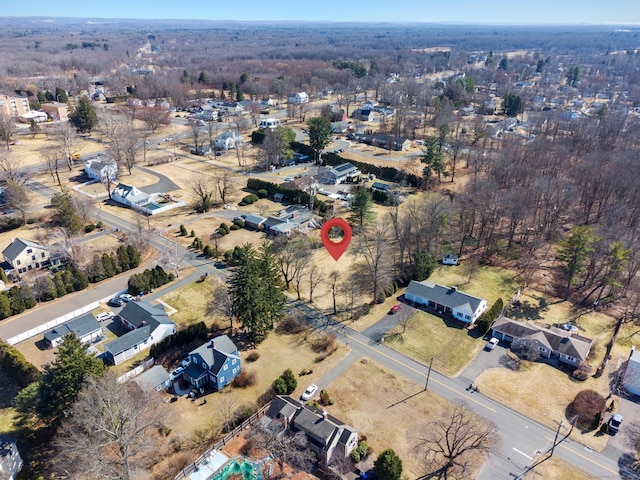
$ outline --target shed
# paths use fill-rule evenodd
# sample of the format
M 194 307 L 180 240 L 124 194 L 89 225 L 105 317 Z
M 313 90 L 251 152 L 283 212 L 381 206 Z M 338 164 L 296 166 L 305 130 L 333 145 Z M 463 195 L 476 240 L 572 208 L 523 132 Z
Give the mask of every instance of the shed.
M 640 396 L 640 353 L 633 345 L 632 347 L 623 381 L 624 388 L 630 393 Z

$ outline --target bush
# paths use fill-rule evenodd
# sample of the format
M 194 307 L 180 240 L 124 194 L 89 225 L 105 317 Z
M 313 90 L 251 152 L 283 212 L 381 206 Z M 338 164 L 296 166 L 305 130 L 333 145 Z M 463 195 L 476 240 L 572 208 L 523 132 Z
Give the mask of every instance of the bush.
M 183 236 L 187 236 L 188 234 L 188 232 L 185 226 L 184 225 L 180 225 L 180 235 Z
M 401 459 L 397 455 L 392 449 L 386 449 L 378 455 L 377 459 L 374 462 L 374 467 L 375 477 L 380 480 L 400 480 L 402 477 L 402 472 L 403 468 Z
M 324 352 L 329 353 L 333 353 L 337 348 L 337 344 L 336 335 L 333 333 L 324 335 L 317 340 L 312 343 L 312 350 L 316 353 Z
M 265 198 L 269 195 L 268 194 L 267 190 L 263 189 L 261 189 L 257 191 L 257 196 L 260 198 Z
M 248 205 L 254 203 L 260 199 L 255 195 L 253 193 L 242 198 L 242 202 L 246 205 Z
M 296 334 L 304 332 L 308 329 L 308 325 L 302 320 L 298 318 L 289 316 L 284 318 L 278 325 L 277 330 L 279 333 L 292 334 Z
M 238 376 L 233 380 L 233 386 L 237 388 L 246 388 L 255 385 L 257 382 L 257 380 L 255 372 L 250 372 L 246 370 L 242 370 Z
M 218 228 L 216 231 L 220 236 L 224 236 L 228 234 L 229 232 L 222 228 Z
M 385 292 L 383 291 L 379 291 L 376 297 L 376 302 L 377 304 L 381 304 L 385 302 L 386 298 Z
M 238 230 L 241 228 L 238 225 L 234 224 L 232 224 L 229 228 L 231 229 L 229 230 L 236 231 L 234 230 Z
M 253 351 L 247 355 L 246 360 L 248 362 L 253 362 L 257 361 L 260 357 L 260 353 Z
M 191 237 L 195 237 L 196 235 L 194 230 L 192 229 L 189 236 Z
M 291 369 L 286 369 L 283 373 L 281 377 L 284 381 L 287 387 L 287 394 L 293 393 L 293 392 L 297 387 L 297 380 Z
M 361 440 L 358 444 L 356 448 L 351 452 L 351 459 L 357 463 L 363 460 L 368 456 L 370 448 L 365 440 Z
M 588 389 L 578 392 L 578 393 L 568 408 L 568 414 L 572 417 L 578 414 L 577 425 L 583 428 L 596 428 L 597 426 L 598 417 L 601 416 L 606 404 L 605 398 L 599 393 L 593 390 Z
M 96 228 L 95 224 L 89 224 L 84 226 L 84 231 L 85 233 L 89 233 L 95 230 Z
M 483 335 L 487 332 L 495 320 L 501 313 L 504 305 L 502 299 L 498 298 L 491 308 L 483 313 L 476 322 L 476 326 L 479 330 L 478 331 Z
M 207 245 L 205 245 L 203 249 L 203 253 L 205 257 L 209 258 L 213 256 L 214 256 L 214 252 L 211 246 Z
M 320 393 L 320 400 L 323 405 L 328 405 L 329 401 L 330 401 L 330 397 L 327 391 L 326 390 L 322 390 Z
M 272 388 L 276 395 L 285 395 L 288 393 L 287 390 L 287 386 L 283 378 L 281 377 L 277 377 L 272 384 Z
M 245 221 L 242 219 L 237 219 L 232 222 L 240 228 L 244 228 L 245 226 Z

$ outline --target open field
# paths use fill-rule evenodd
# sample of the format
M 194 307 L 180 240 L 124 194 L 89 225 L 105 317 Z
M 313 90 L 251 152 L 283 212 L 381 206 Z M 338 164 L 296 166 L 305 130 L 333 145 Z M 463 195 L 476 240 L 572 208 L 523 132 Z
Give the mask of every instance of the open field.
M 386 345 L 400 352 L 425 364 L 430 362 L 431 357 L 434 357 L 433 368 L 437 371 L 453 377 L 457 376 L 484 346 L 484 342 L 475 335 L 473 331 L 462 327 L 459 321 L 444 320 L 436 316 L 420 311 L 414 311 L 408 321 L 406 332 L 400 336 L 385 339 Z
M 208 276 L 203 282 L 193 282 L 177 291 L 170 293 L 162 298 L 161 300 L 177 310 L 171 317 L 174 322 L 180 327 L 185 327 L 203 320 L 209 328 L 213 321 L 219 319 L 210 314 L 208 305 L 212 298 L 215 291 L 219 288 L 228 288 L 224 284 L 216 279 L 212 276 Z M 229 319 L 225 319 L 227 323 L 224 324 L 225 329 Z
M 385 448 L 393 448 L 403 462 L 403 477 L 412 478 L 419 478 L 426 473 L 420 465 L 420 461 L 411 454 L 412 444 L 411 429 L 417 425 L 425 424 L 441 415 L 447 404 L 445 400 L 421 387 L 370 361 L 364 359 L 354 364 L 333 383 L 328 391 L 335 404 L 331 406 L 325 407 L 330 414 L 356 428 L 360 434 L 366 435 L 368 444 L 373 448 L 373 458 Z M 479 469 L 482 464 L 482 459 L 478 458 L 474 464 Z M 474 478 L 476 472 L 467 472 L 470 478 Z

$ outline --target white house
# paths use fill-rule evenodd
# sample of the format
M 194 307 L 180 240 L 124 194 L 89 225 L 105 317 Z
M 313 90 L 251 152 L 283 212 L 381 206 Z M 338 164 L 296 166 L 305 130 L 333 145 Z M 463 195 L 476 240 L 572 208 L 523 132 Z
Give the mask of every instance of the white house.
M 260 130 L 261 129 L 274 129 L 281 125 L 281 123 L 279 119 L 273 118 L 266 118 L 261 121 L 259 125 Z
M 240 103 L 232 101 L 225 101 L 227 102 L 222 102 L 218 104 L 218 108 L 227 115 L 239 115 L 243 114 L 244 110 L 243 106 Z
M 455 287 L 444 287 L 425 280 L 421 282 L 411 281 L 405 293 L 405 300 L 416 304 L 423 305 L 441 314 L 450 315 L 455 319 L 468 324 L 473 324 L 477 320 L 487 307 L 487 301 L 485 300 L 460 291 Z
M 89 178 L 105 183 L 109 181 L 113 182 L 117 177 L 118 170 L 116 161 L 111 158 L 93 158 L 85 161 L 84 168 L 85 172 Z
M 350 163 L 344 163 L 326 171 L 322 175 L 323 183 L 328 184 L 338 184 L 356 180 L 361 175 L 361 171 L 356 167 Z
M 100 324 L 92 313 L 88 313 L 55 327 L 44 334 L 44 341 L 47 346 L 56 347 L 62 343 L 65 335 L 70 334 L 74 334 L 79 339 L 81 343 L 88 343 L 102 336 L 103 332 Z
M 112 200 L 123 204 L 132 207 L 144 205 L 150 201 L 150 196 L 133 186 L 126 185 L 122 183 L 118 183 L 112 192 L 111 196 Z
M 307 93 L 305 92 L 299 92 L 292 96 L 288 97 L 288 103 L 299 104 L 304 104 L 309 102 L 309 97 Z
M 172 321 L 162 305 L 153 305 L 146 301 L 129 301 L 117 316 L 122 326 L 131 331 L 104 345 L 106 358 L 116 365 L 125 361 L 142 351 L 149 348 L 154 344 L 175 333 L 176 329 L 175 323 Z
M 236 148 L 237 144 L 243 142 L 243 138 L 239 132 L 235 130 L 232 130 L 224 132 L 214 139 L 215 146 L 219 149 L 228 150 Z

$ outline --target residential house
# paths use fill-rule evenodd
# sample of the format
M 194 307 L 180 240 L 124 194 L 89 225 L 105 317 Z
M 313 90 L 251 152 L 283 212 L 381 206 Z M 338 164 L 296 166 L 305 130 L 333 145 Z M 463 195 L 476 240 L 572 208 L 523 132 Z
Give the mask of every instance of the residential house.
M 467 324 L 473 324 L 477 320 L 487 307 L 487 300 L 463 292 L 454 287 L 445 287 L 425 280 L 421 282 L 411 281 L 405 292 L 405 300 L 420 305 L 424 305 L 440 314 L 449 315 L 453 318 Z
M 237 347 L 227 335 L 221 335 L 207 342 L 189 353 L 190 364 L 185 369 L 183 376 L 190 384 L 197 388 L 201 388 L 207 385 L 210 385 L 217 390 L 220 390 L 238 376 L 241 370 L 241 361 Z
M 154 344 L 175 333 L 176 329 L 174 323 L 161 305 L 153 305 L 146 301 L 129 301 L 116 318 L 129 332 L 104 345 L 106 358 L 116 365 L 130 358 Z
M 100 324 L 92 313 L 88 313 L 55 327 L 44 334 L 44 343 L 50 347 L 57 347 L 62 343 L 65 335 L 69 334 L 73 334 L 83 343 L 88 343 L 102 336 L 103 332 Z
M 359 169 L 350 163 L 344 163 L 322 173 L 323 183 L 330 184 L 337 184 L 355 181 L 359 179 L 361 172 Z
M 371 186 L 372 191 L 378 191 L 380 192 L 387 193 L 391 191 L 391 185 L 375 181 Z
M 103 183 L 112 182 L 117 178 L 118 168 L 115 159 L 103 157 L 101 158 L 92 158 L 85 161 L 84 168 L 86 175 L 90 178 L 99 181 Z
M 68 105 L 66 103 L 56 102 L 51 103 L 45 103 L 41 105 L 41 110 L 47 114 L 49 118 L 55 121 L 67 121 L 69 117 Z
M 532 322 L 521 322 L 500 316 L 491 327 L 494 337 L 512 344 L 516 347 L 528 346 L 534 348 L 541 357 L 555 359 L 562 363 L 576 367 L 587 360 L 593 340 L 559 328 L 539 326 Z
M 274 421 L 283 423 L 285 427 L 294 432 L 302 432 L 306 435 L 309 446 L 316 454 L 320 462 L 326 465 L 330 465 L 339 459 L 346 458 L 357 445 L 359 435 L 355 429 L 338 419 L 315 407 L 304 405 L 290 397 L 278 395 L 273 399 L 268 410 L 262 421 L 266 423 Z
M 299 104 L 304 104 L 309 102 L 309 97 L 307 93 L 305 92 L 299 92 L 294 95 L 289 97 L 288 98 L 288 103 Z
M 223 133 L 216 137 L 214 141 L 215 145 L 218 149 L 224 150 L 228 150 L 236 148 L 236 145 L 244 141 L 242 135 L 236 130 L 230 130 Z
M 260 104 L 264 107 L 268 107 L 275 106 L 277 103 L 277 101 L 269 97 L 264 97 L 266 98 L 262 98 Z
M 17 117 L 31 111 L 28 99 L 27 97 L 13 97 L 6 95 L 0 95 L 0 111 L 12 117 Z
M 353 112 L 352 117 L 354 118 L 361 121 L 371 121 L 372 117 L 372 110 L 368 109 L 357 109 Z
M 127 185 L 122 183 L 118 183 L 112 192 L 111 197 L 112 200 L 131 207 L 140 206 L 149 202 L 149 195 L 137 189 L 136 187 Z
M 50 263 L 50 252 L 48 248 L 38 243 L 28 240 L 17 238 L 8 246 L 2 252 L 4 259 L 18 274 L 23 273 L 28 271 L 47 267 Z
M 240 115 L 244 113 L 244 109 L 240 103 L 233 101 L 226 101 L 218 104 L 218 108 L 227 115 Z
M 281 123 L 279 119 L 273 118 L 266 118 L 261 121 L 259 125 L 260 130 L 261 129 L 274 129 L 281 125 Z
M 623 379 L 623 386 L 629 393 L 640 396 L 640 352 L 633 346 L 632 346 L 625 373 Z
M 17 115 L 17 119 L 22 123 L 29 123 L 33 122 L 40 123 L 44 122 L 48 120 L 48 116 L 45 112 L 39 111 L 30 111 Z
M 334 121 L 336 122 L 331 122 L 331 132 L 335 134 L 342 134 L 347 132 L 348 131 L 349 123 L 346 121 Z
M 0 480 L 15 480 L 23 465 L 23 461 L 19 453 L 16 442 L 12 439 L 4 435 L 0 435 Z
M 144 390 L 154 390 L 159 392 L 164 390 L 166 388 L 170 387 L 171 383 L 169 373 L 160 365 L 154 365 L 154 366 L 135 377 L 132 380 L 140 386 Z
M 256 230 L 262 230 L 262 226 L 266 219 L 266 218 L 256 214 L 249 214 L 244 217 L 245 225 L 246 228 Z

